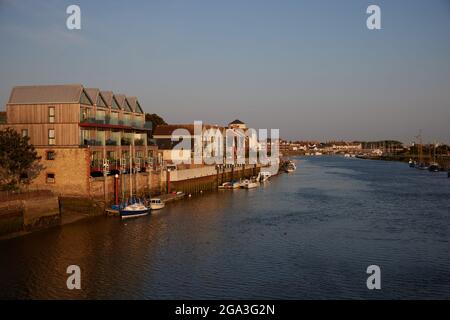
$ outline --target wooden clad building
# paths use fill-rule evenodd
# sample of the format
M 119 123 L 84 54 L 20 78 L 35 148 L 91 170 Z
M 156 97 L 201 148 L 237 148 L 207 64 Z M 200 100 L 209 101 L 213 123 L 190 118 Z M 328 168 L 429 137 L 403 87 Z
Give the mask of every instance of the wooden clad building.
M 0 125 L 0 130 L 9 126 L 21 134 L 30 138 L 30 143 L 34 145 L 41 156 L 46 169 L 34 182 L 36 187 L 52 190 L 61 194 L 89 194 L 89 178 L 105 174 L 127 173 L 131 159 L 134 170 L 141 172 L 148 171 L 153 162 L 157 147 L 149 145 L 148 134 L 151 130 L 151 123 L 145 122 L 145 115 L 137 98 L 93 88 L 86 88 L 80 84 L 17 86 L 12 89 L 6 108 L 6 119 Z

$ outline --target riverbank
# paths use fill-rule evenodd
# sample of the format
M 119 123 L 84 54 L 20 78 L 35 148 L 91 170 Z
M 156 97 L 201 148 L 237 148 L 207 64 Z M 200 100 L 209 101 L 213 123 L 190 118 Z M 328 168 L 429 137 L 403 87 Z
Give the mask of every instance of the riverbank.
M 15 238 L 38 231 L 58 226 L 62 226 L 102 215 L 117 216 L 118 212 L 110 209 L 110 203 L 98 198 L 58 196 L 49 191 L 40 191 L 38 192 L 28 192 L 5 196 L 0 207 L 0 240 Z M 165 203 L 169 203 L 209 191 L 215 191 L 223 182 L 238 179 L 244 179 L 256 175 L 260 170 L 260 166 L 246 165 L 237 167 L 221 168 L 209 167 L 179 170 L 172 172 L 170 178 L 164 174 L 161 180 L 162 189 L 168 192 L 153 196 L 159 198 Z M 146 196 L 142 192 L 139 196 Z
M 390 161 L 395 161 L 408 163 L 410 159 L 417 161 L 417 156 L 412 155 L 408 154 L 404 154 L 400 155 L 379 155 L 381 156 L 373 155 L 358 155 L 357 157 L 361 159 L 375 160 Z M 440 155 L 435 158 L 428 156 L 423 156 L 423 162 L 428 164 L 433 162 L 437 162 L 442 170 L 446 171 L 450 169 L 450 156 Z

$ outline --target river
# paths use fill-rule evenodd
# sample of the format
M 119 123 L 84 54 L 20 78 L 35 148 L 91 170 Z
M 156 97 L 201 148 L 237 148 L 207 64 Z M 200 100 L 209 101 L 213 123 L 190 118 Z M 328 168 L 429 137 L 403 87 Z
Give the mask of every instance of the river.
M 404 163 L 325 157 L 297 158 L 297 172 L 290 174 L 280 174 L 258 189 L 212 192 L 170 204 L 164 209 L 149 216 L 123 222 L 119 218 L 100 217 L 0 242 L 0 298 L 25 298 L 42 299 L 65 298 L 98 299 L 388 299 L 450 299 L 450 182 L 445 173 L 431 173 L 410 168 Z M 68 290 L 66 286 L 66 267 L 73 264 L 81 267 L 81 290 Z M 377 264 L 381 269 L 381 290 L 368 290 L 366 267 Z

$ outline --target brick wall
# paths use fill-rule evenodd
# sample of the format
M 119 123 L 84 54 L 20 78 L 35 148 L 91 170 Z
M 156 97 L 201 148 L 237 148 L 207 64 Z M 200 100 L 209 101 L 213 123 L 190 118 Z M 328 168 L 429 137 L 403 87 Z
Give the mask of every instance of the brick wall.
M 88 151 L 83 148 L 35 148 L 41 158 L 41 164 L 45 167 L 37 178 L 32 183 L 30 190 L 36 189 L 43 190 L 50 190 L 59 195 L 85 196 L 89 194 L 89 165 L 90 161 Z M 55 156 L 54 160 L 47 160 L 47 151 L 55 151 Z M 52 173 L 55 175 L 54 183 L 47 181 L 47 174 Z

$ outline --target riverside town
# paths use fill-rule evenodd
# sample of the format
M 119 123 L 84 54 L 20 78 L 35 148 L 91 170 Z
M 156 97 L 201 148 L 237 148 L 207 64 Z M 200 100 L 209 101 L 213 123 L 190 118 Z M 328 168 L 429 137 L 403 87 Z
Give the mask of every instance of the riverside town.
M 450 4 L 442 0 L 347 1 L 235 0 L 108 1 L 4 0 L 0 2 L 0 162 L 0 300 L 24 300 L 24 309 L 12 304 L 13 311 L 48 309 L 45 304 L 29 300 L 146 300 L 135 305 L 130 301 L 106 303 L 101 310 L 120 315 L 142 307 L 146 317 L 166 319 L 223 318 L 242 317 L 282 319 L 305 311 L 302 300 L 450 300 L 450 44 Z M 335 308 L 318 308 L 313 303 L 314 315 Z M 85 309 L 70 307 L 71 312 L 86 315 Z

